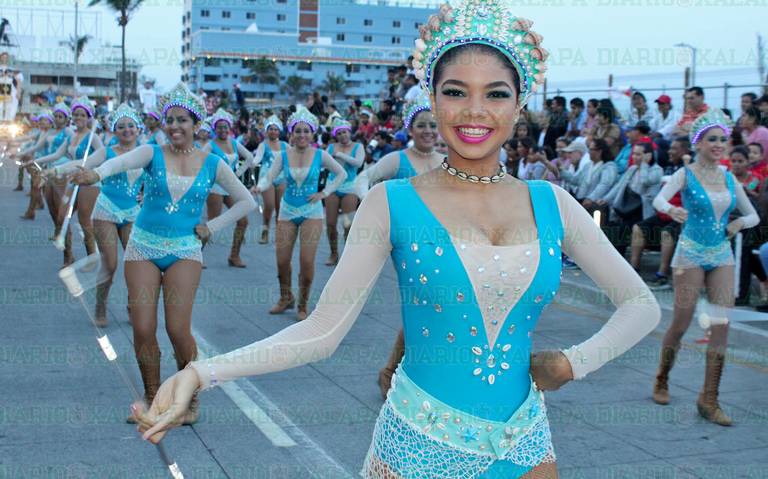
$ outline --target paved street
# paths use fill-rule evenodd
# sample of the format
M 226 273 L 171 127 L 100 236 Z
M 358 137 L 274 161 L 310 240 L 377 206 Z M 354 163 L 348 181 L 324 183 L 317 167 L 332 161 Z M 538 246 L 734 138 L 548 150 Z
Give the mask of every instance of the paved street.
M 0 478 L 168 478 L 153 448 L 139 439 L 133 427 L 125 423 L 131 395 L 98 347 L 93 330 L 79 303 L 71 299 L 57 277 L 62 255 L 49 242 L 53 227 L 46 211 L 40 210 L 35 221 L 19 220 L 29 197 L 14 191 L 15 168 L 7 164 L 0 169 L 0 323 Z M 649 399 L 662 335 L 671 315 L 666 309 L 661 326 L 629 353 L 585 379 L 546 395 L 561 478 L 768 478 L 768 336 L 759 324 L 743 326 L 731 334 L 733 358 L 726 366 L 720 400 L 735 422 L 729 429 L 707 423 L 696 414 L 695 399 L 703 379 L 703 348 L 694 341 L 704 335 L 694 321 L 671 378 L 672 404 L 662 408 Z M 335 355 L 328 360 L 289 371 L 240 381 L 203 393 L 200 423 L 173 431 L 164 444 L 187 478 L 355 478 L 369 446 L 373 425 L 381 404 L 376 377 L 389 352 L 399 326 L 399 309 L 392 304 L 396 294 L 394 270 L 387 266 L 378 283 L 378 289 Z M 292 315 L 271 316 L 266 313 L 278 294 L 273 245 L 256 245 L 257 227 L 251 226 L 243 257 L 248 266 L 244 271 L 227 267 L 230 230 L 205 251 L 206 265 L 194 312 L 193 327 L 202 353 L 214 354 L 263 338 L 293 323 Z M 535 338 L 535 349 L 568 347 L 590 336 L 610 315 L 610 307 L 592 304 L 598 298 L 579 271 L 566 271 L 562 290 L 542 317 Z M 125 286 L 120 269 L 111 295 L 108 333 L 121 360 L 138 381 L 125 302 Z M 163 378 L 174 372 L 173 352 L 161 326 L 158 334 L 163 352 Z M 332 271 L 324 265 L 328 247 L 324 242 L 318 254 L 316 295 Z M 77 233 L 75 239 L 77 258 L 85 254 Z M 253 214 L 251 225 L 260 223 Z

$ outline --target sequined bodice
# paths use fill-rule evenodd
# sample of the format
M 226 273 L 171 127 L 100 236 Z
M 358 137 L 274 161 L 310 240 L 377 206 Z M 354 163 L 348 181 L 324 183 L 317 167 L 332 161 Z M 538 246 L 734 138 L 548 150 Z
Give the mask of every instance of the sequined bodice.
M 74 138 L 74 136 L 67 138 L 68 144 L 67 152 L 71 159 L 75 161 L 81 161 L 85 155 L 88 142 L 89 134 L 85 134 L 76 147 L 74 147 L 71 143 Z M 94 149 L 92 144 L 88 153 L 92 153 Z
M 216 179 L 216 171 L 218 163 L 221 159 L 215 155 L 208 155 L 190 187 L 179 197 L 175 199 L 171 195 L 165 162 L 161 146 L 153 145 L 154 154 L 150 163 L 145 169 L 145 187 L 144 202 L 136 222 L 136 226 L 160 236 L 171 237 L 188 236 L 194 234 L 194 228 L 199 222 L 207 196 Z
M 399 164 L 397 172 L 393 179 L 399 179 L 410 178 L 418 175 L 418 174 L 412 165 L 407 155 L 404 150 L 401 150 L 399 154 Z
M 101 194 L 105 195 L 115 204 L 122 209 L 127 209 L 135 206 L 138 203 L 136 199 L 142 184 L 141 178 L 142 170 L 132 170 L 124 172 L 109 176 L 103 179 L 101 183 Z M 111 147 L 106 147 L 106 152 L 105 161 L 109 161 L 118 156 Z
M 300 206 L 308 202 L 308 197 L 318 192 L 319 174 L 320 176 L 322 157 L 322 150 L 317 149 L 306 175 L 297 175 L 299 168 L 292 168 L 285 157 L 284 159 L 283 170 L 285 173 L 287 181 L 287 186 L 284 198 L 288 203 L 294 206 Z M 304 176 L 303 180 L 299 184 L 297 178 Z
M 556 200 L 550 186 L 544 182 L 532 181 L 528 183 L 540 238 L 532 243 L 510 246 L 490 246 L 456 243 L 423 202 L 408 180 L 386 182 L 390 214 L 392 256 L 398 274 L 406 343 L 406 353 L 403 363 L 406 373 L 426 391 L 452 406 L 488 419 L 506 420 L 524 400 L 530 387 L 529 368 L 532 331 L 543 308 L 552 300 L 559 286 L 562 228 Z
M 688 212 L 688 218 L 683 227 L 682 234 L 701 245 L 717 245 L 725 239 L 725 231 L 730 213 L 735 208 L 736 200 L 733 176 L 725 171 L 727 190 L 716 192 L 708 192 L 699 181 L 690 169 L 686 167 L 686 185 L 681 194 L 683 206 Z
M 231 139 L 230 141 L 233 152 L 228 154 L 224 152 L 222 148 L 215 141 L 211 140 L 211 152 L 216 155 L 220 156 L 233 170 L 236 170 L 237 164 L 238 155 L 237 144 L 235 140 Z
M 353 183 L 356 178 L 359 167 L 349 163 L 343 162 L 343 167 L 347 175 L 344 184 L 349 184 Z M 355 157 L 357 152 L 360 145 L 359 143 L 355 143 L 352 149 L 348 154 L 350 156 Z M 335 149 L 335 144 L 331 144 L 328 148 L 328 153 L 332 156 Z M 329 183 L 337 176 L 333 173 L 330 173 L 328 179 Z

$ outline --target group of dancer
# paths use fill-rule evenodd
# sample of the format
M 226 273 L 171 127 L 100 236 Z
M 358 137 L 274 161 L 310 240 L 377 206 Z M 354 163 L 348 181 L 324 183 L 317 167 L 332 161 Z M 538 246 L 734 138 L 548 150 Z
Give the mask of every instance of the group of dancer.
M 171 91 L 147 126 L 149 141 L 139 146 L 141 118 L 124 104 L 112 116 L 107 144 L 91 134 L 92 108 L 86 98 L 38 116 L 41 137 L 21 155 L 37 154 L 37 165 L 49 165 L 45 196 L 58 229 L 69 181 L 81 187 L 76 204 L 89 255 L 98 249 L 113 274 L 117 265 L 117 240 L 122 244 L 135 351 L 150 409 L 134 404 L 131 415 L 146 439 L 157 442 L 173 427 L 198 419 L 198 392 L 233 379 L 284 370 L 330 356 L 354 324 L 389 257 L 397 272 L 403 323 L 390 358 L 378 379 L 385 399 L 361 474 L 369 478 L 549 478 L 558 475 L 543 393 L 587 376 L 637 343 L 660 323 L 660 307 L 642 279 L 610 243 L 585 208 L 561 187 L 542 181 L 522 181 L 505 174 L 498 157 L 528 99 L 544 80 L 548 55 L 530 21 L 515 16 L 505 1 L 464 0 L 455 6 L 444 5 L 421 26 L 413 65 L 428 97 L 408 106 L 403 119 L 413 146 L 391 153 L 363 172 L 364 146 L 351 140 L 351 123 L 336 118 L 331 132 L 335 142 L 325 150 L 317 146 L 318 118 L 302 107 L 287 120 L 288 143 L 280 140 L 284 124 L 275 116 L 263 123 L 265 139 L 254 152 L 230 138 L 234 119 L 222 109 L 206 119 L 205 104 L 182 84 Z M 720 425 L 732 423 L 716 400 L 725 358 L 728 307 L 733 305 L 733 259 L 728 238 L 757 221 L 739 183 L 716 167 L 727 141 L 728 123 L 712 109 L 693 123 L 691 137 L 697 160 L 674 176 L 653 204 L 684 225 L 675 256 L 675 314 L 663 346 L 653 397 L 660 404 L 670 403 L 668 375 L 702 286 L 707 288 L 712 323 L 704 386 L 697 402 L 701 416 Z M 276 315 L 295 307 L 299 321 L 274 335 L 223 355 L 200 361 L 191 331 L 192 308 L 202 269 L 202 248 L 215 232 L 235 223 L 230 266 L 245 267 L 239 255 L 254 202 L 251 193 L 263 196 L 263 222 L 259 243 L 267 243 L 272 214 L 276 216 L 275 246 L 280 297 L 269 312 Z M 569 256 L 603 291 L 617 308 L 601 330 L 578 345 L 559 351 L 531 351 L 532 336 L 541 314 L 559 290 L 563 254 Z M 156 337 L 158 301 L 162 292 L 166 322 L 179 371 L 160 385 L 160 351 Z M 326 264 L 336 266 L 313 311 L 309 308 L 316 253 L 325 221 L 331 251 Z M 109 281 L 98 289 L 97 317 L 105 324 Z M 291 257 L 299 240 L 298 299 L 293 294 Z M 258 165 L 259 177 L 249 193 L 240 178 Z M 674 207 L 667 201 L 682 190 L 683 207 Z M 434 151 L 439 136 L 447 145 L 447 156 Z M 736 207 L 745 215 L 728 224 L 728 213 Z M 319 188 L 322 169 L 331 172 L 323 190 Z M 338 224 L 342 224 L 345 247 L 340 254 Z

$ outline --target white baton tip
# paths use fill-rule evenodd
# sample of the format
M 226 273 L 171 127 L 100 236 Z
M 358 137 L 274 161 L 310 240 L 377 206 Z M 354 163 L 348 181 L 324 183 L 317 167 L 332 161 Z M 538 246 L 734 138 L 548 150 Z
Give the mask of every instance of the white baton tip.
M 111 361 L 117 359 L 117 355 L 107 335 L 105 335 L 97 338 L 103 352 L 108 360 Z
M 79 281 L 78 280 L 73 267 L 69 266 L 60 270 L 58 274 L 60 278 L 67 288 L 70 293 L 75 297 L 79 297 L 84 291 Z
M 175 462 L 167 467 L 169 468 L 171 474 L 174 479 L 184 479 L 184 477 L 181 471 L 176 463 Z
M 594 210 L 593 217 L 594 221 L 597 226 L 600 226 L 601 218 L 601 211 L 597 210 L 595 212 Z

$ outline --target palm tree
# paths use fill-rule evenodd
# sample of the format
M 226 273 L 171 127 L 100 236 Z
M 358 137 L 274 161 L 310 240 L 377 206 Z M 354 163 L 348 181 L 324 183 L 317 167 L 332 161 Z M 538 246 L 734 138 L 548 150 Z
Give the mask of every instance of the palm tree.
M 122 28 L 121 54 L 122 58 L 121 71 L 120 94 L 120 102 L 125 102 L 126 80 L 127 74 L 125 45 L 126 29 L 130 16 L 141 4 L 144 0 L 90 0 L 88 6 L 94 6 L 100 4 L 104 4 L 113 10 L 118 13 L 117 23 Z
M 72 51 L 74 55 L 75 59 L 75 63 L 79 63 L 79 59 L 81 56 L 85 47 L 89 41 L 92 37 L 90 35 L 86 35 L 80 36 L 76 38 L 74 35 L 70 35 L 69 40 L 63 44 L 67 45 Z
M 307 81 L 299 76 L 295 75 L 290 75 L 292 76 L 287 77 L 284 83 L 281 88 L 281 92 L 289 94 L 291 97 L 292 101 L 295 101 L 302 95 L 307 84 Z
M 258 83 L 277 83 L 279 78 L 279 71 L 275 63 L 265 57 L 259 58 L 260 59 L 246 61 L 246 65 L 251 71 L 250 80 L 254 80 Z
M 325 91 L 330 96 L 328 97 L 334 98 L 336 94 L 344 91 L 346 84 L 346 82 L 344 78 L 329 71 L 326 78 L 321 85 L 321 89 Z

